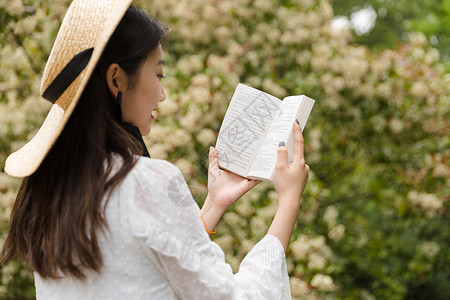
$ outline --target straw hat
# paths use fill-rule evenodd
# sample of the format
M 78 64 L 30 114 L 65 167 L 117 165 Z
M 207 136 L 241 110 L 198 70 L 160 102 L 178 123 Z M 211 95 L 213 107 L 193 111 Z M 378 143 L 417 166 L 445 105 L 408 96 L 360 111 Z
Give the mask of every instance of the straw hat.
M 46 99 L 52 102 L 53 104 L 43 124 L 37 133 L 28 143 L 8 157 L 5 164 L 5 172 L 13 176 L 20 177 L 29 176 L 35 172 L 59 136 L 75 107 L 98 62 L 107 43 L 131 3 L 131 0 L 74 0 L 68 10 L 62 23 L 46 65 L 41 83 L 40 94 Z

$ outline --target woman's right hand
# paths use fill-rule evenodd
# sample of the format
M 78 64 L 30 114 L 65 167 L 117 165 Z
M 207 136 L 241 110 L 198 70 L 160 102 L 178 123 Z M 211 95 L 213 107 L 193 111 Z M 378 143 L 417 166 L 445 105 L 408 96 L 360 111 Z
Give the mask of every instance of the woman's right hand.
M 279 197 L 279 201 L 298 201 L 299 206 L 301 196 L 309 176 L 309 166 L 305 163 L 304 154 L 304 141 L 300 125 L 295 121 L 293 125 L 295 146 L 293 158 L 291 163 L 288 162 L 288 151 L 286 147 L 282 145 L 278 147 L 277 154 L 277 160 L 274 175 L 274 185 Z M 280 203 L 277 205 L 288 205 L 290 206 L 295 203 Z

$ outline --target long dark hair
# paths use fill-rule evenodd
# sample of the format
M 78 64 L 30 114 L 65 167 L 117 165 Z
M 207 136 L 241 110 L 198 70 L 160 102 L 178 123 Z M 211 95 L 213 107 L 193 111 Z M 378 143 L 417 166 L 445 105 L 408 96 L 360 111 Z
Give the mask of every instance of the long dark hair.
M 75 109 L 58 139 L 36 172 L 23 180 L 13 207 L 10 222 L 10 228 L 2 250 L 1 262 L 5 263 L 16 256 L 27 261 L 30 267 L 44 278 L 58 278 L 62 274 L 85 278 L 84 271 L 88 269 L 99 271 L 102 265 L 102 258 L 97 237 L 98 232 L 107 228 L 104 212 L 103 198 L 126 176 L 136 163 L 136 156 L 142 153 L 140 146 L 120 125 L 115 119 L 110 104 L 114 100 L 108 90 L 105 76 L 108 66 L 113 63 L 117 63 L 127 72 L 131 87 L 136 80 L 141 66 L 151 51 L 158 46 L 165 33 L 163 28 L 144 12 L 134 7 L 130 7 L 113 34 Z M 116 155 L 121 156 L 122 166 L 112 177 L 112 161 Z

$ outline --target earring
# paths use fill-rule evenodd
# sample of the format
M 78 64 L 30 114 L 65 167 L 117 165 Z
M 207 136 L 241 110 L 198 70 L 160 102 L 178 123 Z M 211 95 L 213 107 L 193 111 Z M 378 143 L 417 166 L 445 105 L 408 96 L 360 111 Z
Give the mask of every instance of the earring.
M 122 112 L 121 108 L 122 102 L 122 93 L 123 92 L 119 91 L 117 96 L 115 100 L 111 104 L 112 108 L 112 112 L 116 120 L 120 123 L 122 123 Z
M 123 92 L 119 91 L 116 99 L 116 103 L 121 107 L 122 101 L 122 93 Z

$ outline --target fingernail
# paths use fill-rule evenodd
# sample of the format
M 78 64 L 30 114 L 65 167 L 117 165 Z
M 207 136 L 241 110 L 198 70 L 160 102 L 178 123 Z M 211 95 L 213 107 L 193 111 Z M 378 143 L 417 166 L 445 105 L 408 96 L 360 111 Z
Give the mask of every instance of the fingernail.
M 280 141 L 279 143 L 279 147 L 281 147 L 285 146 L 285 142 L 284 141 Z
M 298 125 L 300 125 L 299 120 L 297 119 L 295 120 Z

